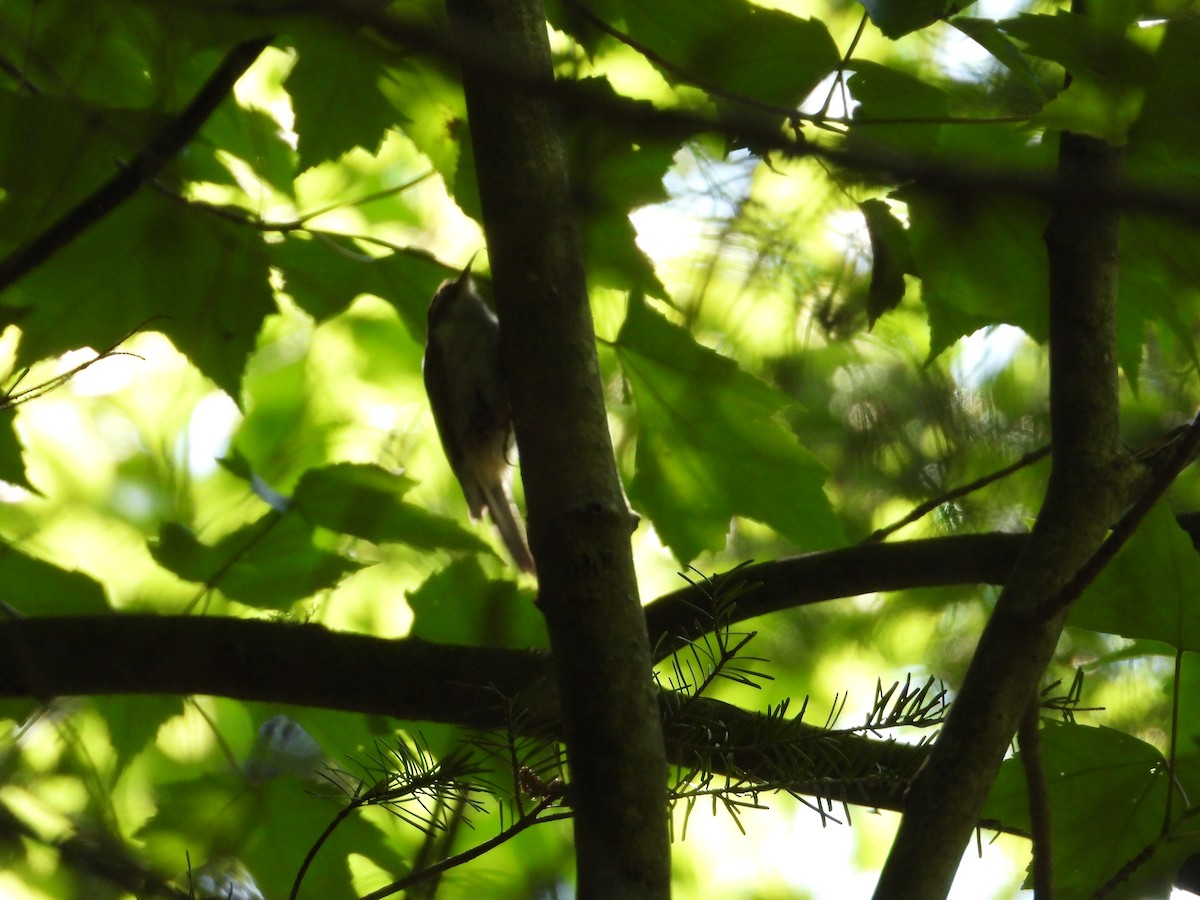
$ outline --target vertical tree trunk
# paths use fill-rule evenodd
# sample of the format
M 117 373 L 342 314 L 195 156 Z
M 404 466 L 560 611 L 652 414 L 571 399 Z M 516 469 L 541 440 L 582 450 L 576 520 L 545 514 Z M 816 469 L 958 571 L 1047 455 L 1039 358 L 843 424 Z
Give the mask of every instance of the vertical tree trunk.
M 1050 270 L 1050 348 L 1052 467 L 1046 498 L 1029 542 L 988 623 L 943 730 L 910 788 L 901 825 L 874 896 L 883 900 L 932 900 L 947 894 L 1004 755 L 1025 709 L 1037 699 L 1039 685 L 1066 620 L 1066 611 L 1055 602 L 1056 595 L 1099 547 L 1108 526 L 1130 501 L 1133 479 L 1120 450 L 1116 356 L 1116 298 L 1119 209 L 1091 204 L 1086 185 L 1112 185 L 1122 176 L 1125 152 L 1096 139 L 1067 133 L 1061 137 L 1058 167 L 1062 187 L 1045 234 Z
M 550 94 L 529 87 L 552 79 L 545 16 L 540 0 L 447 0 L 451 26 L 466 60 L 483 56 L 513 69 L 512 81 L 466 65 L 464 75 L 470 129 L 501 328 L 502 357 L 509 376 L 528 512 L 529 538 L 538 569 L 540 605 L 548 624 L 562 709 L 574 807 L 579 897 L 649 899 L 670 896 L 669 849 L 665 796 L 667 766 L 653 684 L 646 626 L 640 605 L 629 540 L 633 522 L 617 478 L 597 360 L 579 234 L 572 207 L 564 145 Z

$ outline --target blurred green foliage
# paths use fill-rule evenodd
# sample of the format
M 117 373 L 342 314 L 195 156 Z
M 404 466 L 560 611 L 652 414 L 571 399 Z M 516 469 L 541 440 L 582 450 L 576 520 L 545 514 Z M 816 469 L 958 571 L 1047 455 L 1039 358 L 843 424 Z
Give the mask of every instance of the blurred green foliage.
M 851 543 L 900 518 L 910 507 L 1010 464 L 1047 441 L 1045 195 L 1021 187 L 1053 171 L 1056 127 L 1127 141 L 1131 183 L 1192 204 L 1177 216 L 1131 207 L 1122 236 L 1119 335 L 1126 437 L 1133 448 L 1153 442 L 1194 412 L 1200 282 L 1197 20 L 1139 3 L 1107 4 L 1093 22 L 1030 3 L 1005 18 L 900 0 L 762 4 L 739 0 L 564 1 L 549 10 L 557 71 L 575 87 L 564 115 L 620 469 L 641 524 L 633 539 L 644 601 L 675 588 L 683 565 L 708 571 Z M 386 637 L 527 648 L 546 644 L 531 585 L 507 568 L 487 523 L 470 524 L 426 407 L 420 373 L 427 298 L 483 244 L 465 104 L 452 61 L 358 24 L 349 3 L 336 16 L 265 3 L 249 16 L 237 4 L 124 0 L 102 4 L 9 0 L 0 9 L 0 258 L 12 255 L 128 164 L 156 132 L 170 127 L 234 43 L 271 33 L 274 41 L 178 156 L 133 196 L 0 292 L 0 352 L 11 395 L 0 422 L 1 613 L 11 617 L 130 611 L 276 616 Z M 281 710 L 219 698 L 98 697 L 0 706 L 13 727 L 0 744 L 0 895 L 127 897 L 130 882 L 62 843 L 80 836 L 104 848 L 99 859 L 149 868 L 186 891 L 188 867 L 234 857 L 267 897 L 285 897 L 306 853 L 346 800 L 337 783 L 293 771 L 251 777 L 257 734 Z M 1189 795 L 1197 772 L 1194 549 L 1170 515 L 1200 507 L 1200 482 L 1188 473 L 1079 605 L 1051 674 L 1087 678 L 1076 721 L 1045 728 L 1061 897 L 1088 896 L 1138 854 L 1186 828 L 1191 807 L 1167 800 L 1166 764 Z M 992 588 L 960 586 L 845 599 L 771 615 L 749 649 L 774 681 L 717 686 L 712 695 L 756 709 L 811 696 L 810 720 L 856 727 L 879 681 L 936 676 L 955 686 L 994 598 Z M 697 820 L 676 852 L 680 896 L 816 896 L 830 890 L 831 849 L 794 863 L 771 836 L 820 820 L 782 797 L 771 812 L 743 811 L 749 836 L 735 847 Z M 304 881 L 310 896 L 355 897 L 402 875 L 421 852 L 422 828 L 374 808 L 337 829 Z M 442 881 L 441 896 L 564 897 L 571 875 L 568 827 L 537 826 Z M 390 747 L 417 747 L 443 758 L 465 735 L 447 724 L 386 722 L 349 712 L 286 709 L 337 771 L 369 778 Z M 939 507 L 892 539 L 1026 529 L 1037 513 L 1048 467 L 1043 461 Z M 511 820 L 512 768 L 481 751 L 497 798 L 457 833 L 455 850 L 484 841 Z M 890 178 L 883 163 L 894 160 L 1010 179 L 1005 192 Z M 1020 767 L 1006 761 L 987 814 L 1018 830 L 1027 826 Z M 1160 894 L 1192 844 L 1179 840 L 1121 889 Z M 765 125 L 861 163 L 782 153 L 753 138 Z M 393 4 L 399 22 L 442 33 L 439 5 Z M 974 893 L 1008 896 L 1025 860 L 1019 858 Z M 844 863 L 871 871 L 883 849 L 866 836 Z M 712 117 L 713 130 L 678 120 L 652 127 L 659 108 Z M 721 873 L 721 855 L 754 858 L 752 869 Z M 1114 816 L 1129 827 L 1105 840 Z

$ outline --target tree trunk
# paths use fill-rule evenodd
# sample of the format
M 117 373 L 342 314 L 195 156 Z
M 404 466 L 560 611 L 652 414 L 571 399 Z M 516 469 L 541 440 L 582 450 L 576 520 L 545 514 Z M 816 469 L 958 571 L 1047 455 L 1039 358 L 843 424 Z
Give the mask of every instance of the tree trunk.
M 1058 595 L 1101 545 L 1109 525 L 1132 500 L 1137 478 L 1120 450 L 1116 358 L 1116 301 L 1119 207 L 1092 203 L 1086 184 L 1110 189 L 1121 180 L 1125 152 L 1096 139 L 1067 133 L 1061 137 L 1058 168 L 1061 185 L 1045 235 L 1050 271 L 1050 349 L 1052 468 L 1045 501 L 1029 540 L 989 622 L 941 734 L 909 790 L 905 813 L 874 896 L 891 900 L 929 900 L 946 895 L 1021 716 L 1037 698 L 1040 681 L 1053 654 L 1068 612 Z
M 669 897 L 670 879 L 666 797 L 667 764 L 651 669 L 647 630 L 639 599 L 629 540 L 634 523 L 616 473 L 595 346 L 579 232 L 572 207 L 564 143 L 549 91 L 535 90 L 552 79 L 545 13 L 539 0 L 447 0 L 452 28 L 463 54 L 468 115 L 501 330 L 502 358 L 509 377 L 528 510 L 529 538 L 538 569 L 540 605 L 548 625 L 563 716 L 575 826 L 579 898 Z M 489 69 L 498 60 L 520 77 L 500 80 Z M 488 67 L 471 69 L 474 49 L 487 54 Z

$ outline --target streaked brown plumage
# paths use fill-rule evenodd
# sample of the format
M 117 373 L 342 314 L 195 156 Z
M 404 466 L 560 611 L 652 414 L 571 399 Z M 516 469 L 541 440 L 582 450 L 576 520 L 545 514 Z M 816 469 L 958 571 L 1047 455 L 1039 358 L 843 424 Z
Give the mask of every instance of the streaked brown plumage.
M 535 567 L 511 498 L 509 457 L 513 444 L 513 422 L 507 387 L 500 362 L 498 321 L 475 289 L 468 265 L 458 277 L 442 282 L 430 303 L 423 370 L 426 389 L 445 454 L 463 490 L 472 518 L 479 518 L 485 506 L 514 562 L 524 571 L 533 572 Z

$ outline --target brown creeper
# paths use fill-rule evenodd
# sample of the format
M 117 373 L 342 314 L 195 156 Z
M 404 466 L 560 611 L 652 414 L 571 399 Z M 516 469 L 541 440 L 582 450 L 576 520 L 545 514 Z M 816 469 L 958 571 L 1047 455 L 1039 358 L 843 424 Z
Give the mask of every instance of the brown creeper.
M 430 303 L 423 369 L 425 385 L 443 449 L 463 491 L 472 517 L 479 519 L 485 506 L 514 562 L 522 571 L 534 572 L 534 564 L 511 498 L 509 453 L 513 445 L 513 421 L 507 386 L 500 362 L 498 322 L 474 287 L 469 264 L 457 278 L 442 281 Z

